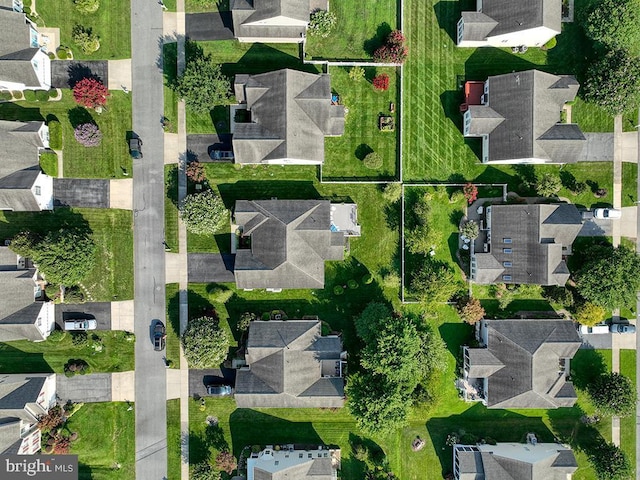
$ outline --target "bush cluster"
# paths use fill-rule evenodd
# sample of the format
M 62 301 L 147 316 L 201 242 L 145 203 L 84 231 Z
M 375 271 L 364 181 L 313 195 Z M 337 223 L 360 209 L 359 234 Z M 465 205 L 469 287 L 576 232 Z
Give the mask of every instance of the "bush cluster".
M 74 135 L 77 141 L 81 144 L 86 147 L 98 147 L 101 143 L 102 137 L 102 133 L 97 125 L 93 123 L 85 123 L 77 126 L 74 131 Z
M 308 27 L 309 35 L 324 38 L 328 37 L 335 27 L 337 19 L 334 13 L 324 10 L 316 10 L 311 15 Z
M 405 44 L 406 39 L 400 30 L 393 30 L 387 37 L 385 44 L 378 48 L 374 53 L 374 60 L 383 63 L 388 63 L 403 64 L 408 55 L 408 48 Z

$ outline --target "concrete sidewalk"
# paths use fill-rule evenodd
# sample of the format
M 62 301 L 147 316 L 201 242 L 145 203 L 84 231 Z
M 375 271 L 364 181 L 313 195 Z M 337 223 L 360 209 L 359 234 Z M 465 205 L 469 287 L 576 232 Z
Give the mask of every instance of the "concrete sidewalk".
M 120 330 L 132 332 L 134 331 L 134 300 L 127 300 L 125 301 L 117 301 L 111 302 L 111 326 L 112 330 Z
M 117 209 L 133 210 L 133 179 L 111 179 L 109 187 L 110 190 L 109 197 L 110 208 Z
M 131 59 L 123 59 L 119 60 L 108 60 L 108 90 L 122 90 L 124 86 L 129 92 L 132 88 L 132 76 Z

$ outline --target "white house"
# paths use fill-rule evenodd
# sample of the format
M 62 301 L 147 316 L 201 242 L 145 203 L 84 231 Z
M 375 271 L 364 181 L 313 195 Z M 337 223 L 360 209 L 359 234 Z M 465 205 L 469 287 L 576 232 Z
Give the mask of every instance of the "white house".
M 252 453 L 247 460 L 247 480 L 281 480 L 285 479 L 306 480 L 337 480 L 337 472 L 340 467 L 340 450 L 324 446 L 299 446 L 290 444 L 276 447 L 269 445 L 258 453 Z

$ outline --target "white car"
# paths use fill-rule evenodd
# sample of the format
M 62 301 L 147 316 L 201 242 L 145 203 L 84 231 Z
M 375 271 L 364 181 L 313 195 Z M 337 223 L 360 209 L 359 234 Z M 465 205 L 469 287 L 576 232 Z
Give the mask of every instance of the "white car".
M 594 211 L 594 217 L 598 219 L 620 219 L 622 215 L 622 211 L 617 209 L 609 208 L 596 208 Z
M 580 333 L 583 334 L 605 334 L 609 333 L 609 327 L 606 325 L 596 325 L 592 327 L 591 327 L 584 325 L 580 325 Z
M 69 331 L 78 331 L 95 330 L 97 327 L 97 323 L 95 319 L 72 319 L 64 321 L 64 330 Z

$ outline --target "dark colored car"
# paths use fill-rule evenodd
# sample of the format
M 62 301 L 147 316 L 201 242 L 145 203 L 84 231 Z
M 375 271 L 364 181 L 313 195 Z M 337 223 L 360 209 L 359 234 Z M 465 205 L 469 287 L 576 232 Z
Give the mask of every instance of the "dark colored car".
M 159 320 L 154 324 L 153 335 L 154 351 L 161 351 L 165 349 L 166 335 L 166 330 L 164 324 Z
M 218 396 L 228 396 L 232 395 L 233 391 L 232 387 L 228 385 L 206 385 L 207 395 Z
M 143 158 L 142 149 L 143 141 L 138 137 L 129 139 L 129 150 L 130 154 L 133 159 L 139 159 Z

